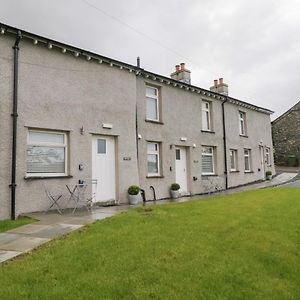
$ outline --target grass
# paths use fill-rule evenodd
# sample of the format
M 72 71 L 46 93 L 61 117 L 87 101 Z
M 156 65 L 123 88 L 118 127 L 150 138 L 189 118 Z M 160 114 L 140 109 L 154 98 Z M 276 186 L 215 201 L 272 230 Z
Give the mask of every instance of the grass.
M 35 222 L 36 221 L 32 219 L 27 217 L 21 217 L 16 220 L 12 221 L 13 220 L 0 220 L 0 233 L 3 232 L 16 228 L 21 226 Z
M 211 198 L 206 201 L 195 201 L 177 204 L 151 206 L 136 209 L 91 225 L 62 239 L 56 240 L 25 256 L 0 266 L 0 299 L 233 299 L 300 299 L 300 189 L 274 188 Z

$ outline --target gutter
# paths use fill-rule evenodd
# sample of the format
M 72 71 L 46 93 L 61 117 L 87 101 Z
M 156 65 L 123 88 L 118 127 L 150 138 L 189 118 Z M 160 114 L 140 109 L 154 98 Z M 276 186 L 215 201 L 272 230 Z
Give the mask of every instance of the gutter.
M 11 175 L 11 182 L 10 186 L 11 190 L 11 219 L 14 220 L 16 219 L 15 207 L 16 207 L 16 162 L 17 144 L 17 129 L 18 107 L 18 78 L 19 56 L 19 44 L 22 36 L 20 31 L 18 31 L 16 40 L 13 47 L 14 53 L 14 61 L 13 66 L 14 70 L 13 95 L 13 110 L 11 115 L 13 123 L 12 134 L 12 152 Z
M 227 147 L 226 130 L 225 114 L 225 110 L 224 105 L 228 100 L 228 96 L 226 96 L 224 101 L 222 103 L 222 114 L 223 132 L 223 137 L 224 155 L 224 166 L 225 184 L 225 190 L 229 189 L 228 188 L 228 174 L 227 157 Z

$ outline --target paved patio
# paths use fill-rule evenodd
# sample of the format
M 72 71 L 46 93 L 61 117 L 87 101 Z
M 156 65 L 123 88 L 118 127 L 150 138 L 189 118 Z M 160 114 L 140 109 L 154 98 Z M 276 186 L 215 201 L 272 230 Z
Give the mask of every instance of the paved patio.
M 116 206 L 93 208 L 92 213 L 85 210 L 79 210 L 72 214 L 71 211 L 66 212 L 62 215 L 54 212 L 44 213 L 32 213 L 26 215 L 32 218 L 38 220 L 38 222 L 22 226 L 8 231 L 4 233 L 0 233 L 0 263 L 8 260 L 20 255 L 28 252 L 51 240 L 76 230 L 86 225 L 118 214 L 129 209 L 130 205 L 123 205 L 119 206 Z M 217 193 L 220 194 L 230 194 L 249 190 L 269 187 L 281 185 L 285 183 L 295 182 L 296 186 L 300 186 L 300 181 L 294 181 L 297 177 L 298 173 L 281 173 L 270 181 L 253 184 Z M 197 199 L 204 199 L 216 194 L 211 194 L 209 195 L 201 195 L 190 197 L 185 197 L 175 200 L 181 202 Z M 157 203 L 161 204 L 170 202 L 170 200 L 165 200 L 161 201 L 157 201 Z M 148 204 L 153 204 L 153 202 Z

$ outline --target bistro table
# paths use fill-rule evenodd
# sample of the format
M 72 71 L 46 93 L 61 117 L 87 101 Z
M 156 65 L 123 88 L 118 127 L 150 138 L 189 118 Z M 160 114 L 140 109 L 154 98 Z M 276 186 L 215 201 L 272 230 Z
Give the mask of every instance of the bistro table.
M 72 212 L 73 215 L 74 213 L 81 203 L 85 201 L 86 195 L 87 186 L 89 186 L 85 183 L 80 183 L 83 181 L 78 181 L 81 182 L 77 184 L 72 188 L 68 185 L 66 185 L 67 189 L 70 194 L 69 200 L 68 203 L 72 201 L 75 203 L 74 208 Z

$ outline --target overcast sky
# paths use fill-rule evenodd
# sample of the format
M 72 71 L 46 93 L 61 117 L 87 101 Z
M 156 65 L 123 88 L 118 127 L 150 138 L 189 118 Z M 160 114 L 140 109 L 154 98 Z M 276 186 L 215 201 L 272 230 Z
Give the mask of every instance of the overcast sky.
M 222 77 L 229 86 L 230 96 L 274 110 L 272 120 L 300 100 L 300 0 L 181 0 L 112 0 L 108 1 L 98 0 L 0 0 L 0 22 L 69 44 L 129 63 L 136 64 L 136 57 L 141 56 L 141 66 L 147 70 L 167 76 L 174 71 L 175 65 L 181 62 L 186 62 L 187 66 L 192 72 L 192 84 L 208 89 L 216 78 Z

